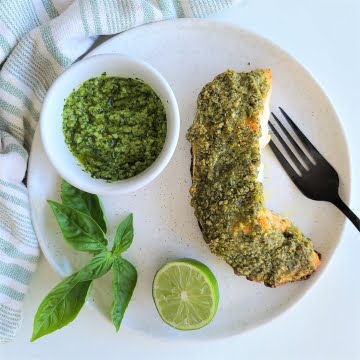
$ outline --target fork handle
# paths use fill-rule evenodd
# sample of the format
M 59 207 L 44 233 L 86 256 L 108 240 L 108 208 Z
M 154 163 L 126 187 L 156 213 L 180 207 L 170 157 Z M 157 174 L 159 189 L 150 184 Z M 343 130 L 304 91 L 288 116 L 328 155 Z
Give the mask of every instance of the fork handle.
M 342 211 L 345 216 L 352 222 L 359 232 L 360 232 L 360 220 L 350 208 L 344 203 L 340 197 L 341 196 L 337 196 L 332 202 L 338 209 Z

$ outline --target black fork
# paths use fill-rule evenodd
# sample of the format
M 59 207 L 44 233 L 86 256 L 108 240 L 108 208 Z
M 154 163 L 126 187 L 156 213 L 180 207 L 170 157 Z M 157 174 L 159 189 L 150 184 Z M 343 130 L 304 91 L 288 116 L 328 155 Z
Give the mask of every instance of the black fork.
M 327 201 L 333 204 L 345 214 L 360 232 L 360 220 L 342 200 L 338 194 L 339 182 L 339 177 L 336 171 L 330 164 L 312 144 L 292 120 L 280 106 L 279 108 L 281 112 L 302 143 L 313 159 L 313 161 L 308 157 L 273 112 L 272 115 L 277 123 L 284 133 L 300 157 L 306 165 L 308 169 L 306 169 L 284 140 L 271 122 L 269 124 L 272 131 L 274 133 L 297 168 L 300 174 L 297 173 L 272 140 L 270 142 L 270 147 L 286 172 L 297 187 L 305 196 L 311 199 L 319 201 Z

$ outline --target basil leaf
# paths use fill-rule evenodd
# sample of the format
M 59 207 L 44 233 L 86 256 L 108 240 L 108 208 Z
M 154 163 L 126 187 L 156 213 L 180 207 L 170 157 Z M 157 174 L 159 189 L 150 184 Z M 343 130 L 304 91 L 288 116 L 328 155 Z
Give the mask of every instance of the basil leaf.
M 92 280 L 100 277 L 106 274 L 112 266 L 114 257 L 110 251 L 103 251 L 92 258 L 89 263 L 84 266 L 80 271 L 66 278 L 54 288 L 50 292 L 44 299 L 40 305 L 35 316 L 34 323 L 33 334 L 31 340 L 32 341 L 61 328 L 75 319 L 85 302 Z
M 112 306 L 111 317 L 113 323 L 117 331 L 118 331 L 126 309 L 131 298 L 137 281 L 137 272 L 135 268 L 131 263 L 124 259 L 120 258 L 115 258 L 113 265 L 113 294 L 114 298 Z
M 112 250 L 114 254 L 114 255 L 118 256 L 123 252 L 127 250 L 131 244 L 134 236 L 133 223 L 133 214 L 131 214 L 121 222 L 117 229 Z
M 47 200 L 55 216 L 65 240 L 75 249 L 81 251 L 86 251 L 92 253 L 97 253 L 106 249 L 107 241 L 102 230 L 96 222 L 89 216 L 69 207 L 50 200 Z
M 75 278 L 76 281 L 84 281 L 93 280 L 102 276 L 106 274 L 111 268 L 113 264 L 114 257 L 112 253 L 108 251 L 103 251 L 92 258 L 88 264 L 87 264 L 80 270 Z
M 41 303 L 35 315 L 31 342 L 39 338 L 63 327 L 75 319 L 84 304 L 92 281 L 79 282 L 75 279 L 78 273 L 76 273 L 66 278 L 51 290 Z
M 72 208 L 88 215 L 94 219 L 96 223 L 100 226 L 102 230 L 106 233 L 107 229 L 102 208 L 99 199 L 97 195 L 88 193 L 77 188 L 73 186 L 64 180 L 63 179 L 61 187 L 61 197 L 63 204 Z

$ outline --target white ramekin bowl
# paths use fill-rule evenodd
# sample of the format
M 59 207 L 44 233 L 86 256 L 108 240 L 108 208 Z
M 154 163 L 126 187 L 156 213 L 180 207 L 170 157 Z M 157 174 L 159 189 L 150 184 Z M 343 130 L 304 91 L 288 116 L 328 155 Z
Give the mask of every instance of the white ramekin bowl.
M 177 102 L 172 90 L 167 82 L 160 73 L 151 66 L 141 61 L 126 56 L 114 54 L 104 54 L 86 58 L 77 62 L 59 76 L 49 89 L 44 101 L 40 117 L 40 134 L 45 151 L 49 159 L 62 178 L 81 190 L 97 194 L 124 193 L 134 191 L 148 184 L 159 175 L 169 162 L 175 150 L 179 135 L 180 121 Z M 166 110 L 167 124 L 167 133 L 163 149 L 154 163 L 141 173 L 129 179 L 110 182 L 100 179 L 92 178 L 89 173 L 85 172 L 79 162 L 70 151 L 66 144 L 62 128 L 62 113 L 65 100 L 70 93 L 85 81 L 91 78 L 99 76 L 105 72 L 110 76 L 114 76 L 141 79 L 153 89 L 161 99 Z

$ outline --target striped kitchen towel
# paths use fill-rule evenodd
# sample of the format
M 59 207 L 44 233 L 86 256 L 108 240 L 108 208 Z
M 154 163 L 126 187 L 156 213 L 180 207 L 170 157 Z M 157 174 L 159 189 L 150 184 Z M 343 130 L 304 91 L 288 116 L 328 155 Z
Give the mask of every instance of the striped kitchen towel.
M 38 246 L 30 217 L 27 189 L 23 183 L 27 165 L 28 155 L 44 97 L 48 88 L 59 74 L 90 48 L 98 35 L 118 33 L 145 23 L 180 17 L 203 17 L 230 6 L 240 0 L 0 0 L 0 237 L 0 342 L 10 341 L 14 336 L 21 322 L 21 307 L 32 274 L 35 270 L 39 254 Z

